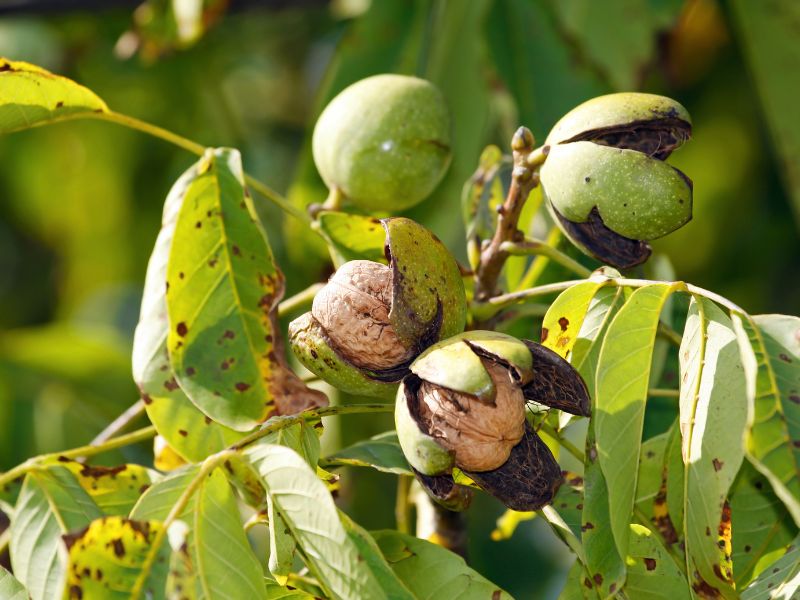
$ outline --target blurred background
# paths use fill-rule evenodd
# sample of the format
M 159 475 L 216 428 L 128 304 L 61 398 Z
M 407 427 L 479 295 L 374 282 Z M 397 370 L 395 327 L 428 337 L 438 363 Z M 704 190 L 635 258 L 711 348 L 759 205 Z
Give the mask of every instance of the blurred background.
M 540 142 L 561 114 L 592 96 L 613 91 L 640 90 L 670 95 L 686 105 L 694 119 L 694 137 L 670 161 L 695 180 L 694 221 L 654 246 L 670 258 L 676 277 L 716 291 L 753 313 L 800 313 L 800 118 L 795 107 L 800 89 L 800 5 L 790 0 L 560 0 L 331 0 L 275 1 L 195 0 L 0 0 L 0 56 L 31 62 L 72 78 L 96 91 L 113 109 L 165 127 L 206 145 L 237 147 L 242 151 L 246 170 L 301 205 L 324 200 L 326 193 L 310 159 L 309 138 L 317 113 L 334 94 L 360 78 L 385 71 L 413 74 L 433 80 L 444 92 L 454 117 L 454 159 L 449 173 L 432 198 L 407 214 L 432 228 L 463 261 L 465 256 L 459 197 L 483 147 L 492 142 L 504 148 L 518 124 L 529 125 Z M 183 151 L 142 134 L 99 122 L 72 122 L 4 136 L 0 143 L 0 471 L 32 455 L 84 444 L 138 397 L 130 375 L 130 350 L 148 255 L 158 232 L 162 203 L 174 179 L 196 159 Z M 570 558 L 537 519 L 523 524 L 509 541 L 490 540 L 501 505 L 481 495 L 470 512 L 470 564 L 519 598 L 555 598 Z M 267 203 L 258 205 L 291 294 L 326 277 L 330 268 L 315 240 Z M 393 527 L 394 478 L 377 473 L 345 471 L 340 505 L 369 529 Z M 391 417 L 356 416 L 329 423 L 325 443 L 331 448 L 392 428 Z M 152 460 L 145 446 L 104 458 L 110 462 Z M 517 334 L 538 338 L 536 322 L 524 322 Z M 650 415 L 648 432 L 662 431 L 669 424 Z M 554 268 L 546 279 L 570 277 Z

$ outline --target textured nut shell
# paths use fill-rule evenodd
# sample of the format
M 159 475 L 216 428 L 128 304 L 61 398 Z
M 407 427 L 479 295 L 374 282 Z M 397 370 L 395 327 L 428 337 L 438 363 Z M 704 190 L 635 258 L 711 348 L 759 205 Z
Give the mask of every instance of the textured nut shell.
M 392 272 L 389 267 L 369 261 L 358 260 L 348 262 L 338 269 L 326 285 L 315 297 L 312 308 L 312 314 L 325 330 L 335 348 L 354 365 L 363 368 L 379 370 L 392 368 L 410 359 L 413 355 L 413 349 L 405 348 L 395 333 L 389 319 L 392 301 Z
M 445 448 L 454 452 L 456 465 L 466 471 L 488 471 L 498 468 L 506 462 L 512 449 L 521 439 L 525 431 L 525 403 L 521 389 L 513 381 L 506 367 L 485 359 L 483 364 L 493 381 L 497 391 L 494 404 L 485 403 L 470 395 L 457 392 L 426 382 L 422 383 L 419 394 L 419 409 L 421 419 L 425 424 L 430 435 Z

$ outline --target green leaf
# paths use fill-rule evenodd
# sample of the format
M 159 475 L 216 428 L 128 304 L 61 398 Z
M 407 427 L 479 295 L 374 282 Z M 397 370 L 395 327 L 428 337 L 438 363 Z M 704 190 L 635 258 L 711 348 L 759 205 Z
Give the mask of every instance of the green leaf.
M 245 454 L 258 470 L 271 502 L 283 518 L 291 533 L 310 570 L 329 594 L 337 598 L 384 598 L 385 594 L 367 565 L 359 559 L 358 548 L 347 534 L 331 497 L 324 484 L 301 456 L 289 448 L 282 446 L 269 444 L 248 448 Z
M 287 577 L 292 571 L 295 556 L 296 544 L 284 519 L 275 507 L 275 503 L 268 497 L 267 515 L 269 520 L 269 535 L 270 553 L 268 561 L 268 567 L 271 574 L 278 580 L 284 583 Z
M 325 458 L 324 467 L 345 466 L 353 466 L 370 467 L 379 471 L 401 475 L 413 475 L 401 448 L 395 431 L 388 431 L 360 441 Z
M 340 511 L 340 517 L 348 535 L 358 549 L 359 553 L 366 562 L 388 598 L 394 600 L 415 600 L 416 596 L 413 595 L 397 576 L 384 558 L 378 545 L 369 533 L 351 519 L 344 513 Z
M 680 421 L 685 476 L 684 517 L 684 532 L 688 566 L 694 574 L 692 584 L 705 584 L 716 589 L 725 598 L 735 598 L 732 577 L 728 570 L 726 553 L 720 549 L 718 531 L 722 528 L 723 508 L 730 487 L 741 465 L 744 454 L 743 434 L 747 419 L 746 385 L 737 343 L 730 319 L 711 301 L 698 297 L 692 297 L 680 351 Z
M 598 598 L 591 590 L 593 584 L 587 577 L 583 567 L 580 562 L 576 560 L 573 564 L 568 573 L 564 587 L 558 597 L 558 600 L 589 600 Z
M 183 202 L 176 223 L 167 269 L 167 305 L 170 325 L 168 348 L 176 380 L 195 405 L 212 419 L 238 431 L 248 431 L 272 414 L 289 414 L 321 402 L 321 394 L 310 390 L 283 365 L 275 339 L 280 334 L 274 322 L 274 309 L 283 292 L 283 277 L 275 264 L 265 234 L 255 218 L 250 198 L 244 187 L 240 155 L 234 149 L 207 150 L 199 164 L 197 175 L 184 191 Z
M 68 552 L 68 568 L 64 597 L 72 599 L 91 598 L 101 598 L 109 600 L 126 600 L 145 597 L 156 600 L 165 598 L 165 591 L 171 548 L 161 539 L 158 546 L 154 546 L 157 537 L 163 529 L 163 524 L 156 521 L 134 521 L 119 517 L 105 517 L 94 521 L 82 531 L 64 537 Z
M 7 600 L 28 600 L 29 596 L 23 585 L 8 571 L 0 565 L 0 598 Z
M 800 221 L 800 120 L 794 118 L 796 103 L 796 91 L 800 86 L 800 46 L 795 43 L 797 35 L 795 25 L 800 19 L 800 4 L 791 0 L 773 0 L 769 2 L 750 2 L 746 0 L 734 0 L 731 5 L 742 47 L 748 60 L 775 146 L 780 157 L 788 190 L 792 198 L 796 221 Z
M 628 574 L 624 590 L 628 597 L 638 600 L 691 600 L 693 596 L 686 579 L 674 558 L 669 554 L 655 534 L 645 526 L 632 523 L 629 549 Z
M 249 545 L 243 529 L 236 500 L 229 485 L 220 469 L 215 469 L 203 482 L 196 495 L 193 516 L 193 555 L 196 560 L 196 572 L 205 598 L 265 598 L 262 569 Z
M 764 570 L 762 574 L 746 588 L 742 591 L 741 600 L 793 600 L 800 592 L 800 536 L 793 541 L 786 553 Z
M 599 463 L 607 483 L 609 508 L 611 515 L 611 528 L 620 556 L 626 556 L 629 533 L 629 519 L 634 505 L 637 473 L 652 354 L 660 312 L 666 300 L 679 284 L 651 284 L 636 290 L 615 316 L 603 340 L 596 373 L 596 396 L 593 411 Z
M 604 282 L 600 281 L 589 281 L 572 286 L 560 294 L 550 306 L 542 322 L 541 343 L 564 358 L 569 358 L 573 348 L 576 344 L 591 302 Z
M 103 514 L 81 487 L 70 471 L 63 467 L 53 466 L 45 469 L 37 469 L 27 474 L 18 498 L 11 527 L 10 551 L 12 568 L 15 575 L 27 589 L 33 600 L 48 600 L 61 597 L 65 579 L 65 566 L 59 552 L 62 543 L 61 536 L 71 531 L 84 527 Z
M 148 264 L 139 320 L 135 332 L 133 346 L 133 377 L 140 389 L 148 416 L 161 436 L 185 459 L 192 462 L 198 461 L 233 444 L 244 435 L 211 420 L 195 407 L 177 383 L 170 364 L 167 349 L 167 338 L 169 330 L 166 296 L 167 266 L 176 223 L 186 191 L 199 176 L 199 164 L 196 163 L 180 176 L 168 194 L 163 209 L 162 225 Z
M 373 531 L 372 535 L 393 571 L 414 595 L 419 598 L 445 597 L 463 600 L 484 600 L 490 597 L 494 600 L 511 599 L 510 595 L 466 565 L 463 558 L 442 547 L 418 538 L 391 530 Z
M 669 431 L 645 441 L 642 446 L 637 478 L 636 498 L 635 503 L 636 508 L 649 517 L 653 516 L 655 499 L 661 488 L 664 471 L 664 459 L 670 436 Z
M 317 218 L 317 225 L 320 231 L 328 242 L 336 268 L 351 260 L 368 260 L 376 262 L 386 263 L 384 248 L 386 234 L 379 220 L 373 217 L 364 216 L 332 211 L 321 211 Z
M 315 600 L 314 596 L 304 591 L 296 589 L 290 590 L 274 581 L 266 580 L 266 591 L 268 600 Z
M 130 513 L 130 518 L 137 520 L 154 520 L 161 521 L 165 520 L 185 489 L 196 476 L 200 468 L 200 464 L 192 464 L 176 470 L 169 473 L 146 490 Z M 191 514 L 194 509 L 194 498 L 192 498 L 178 518 L 191 522 Z
M 567 0 L 551 3 L 566 34 L 577 43 L 582 52 L 617 90 L 630 90 L 639 88 L 645 68 L 649 65 L 656 50 L 657 33 L 677 18 L 681 7 L 681 2 L 672 2 L 660 11 L 654 11 L 647 0 L 620 0 L 608 3 L 598 3 L 591 0 Z M 619 23 L 624 23 L 625 27 L 619 27 Z M 616 35 L 608 35 L 613 30 Z
M 732 548 L 733 571 L 737 589 L 743 588 L 770 564 L 784 554 L 788 545 L 797 534 L 798 530 L 785 507 L 771 490 L 768 480 L 751 465 L 749 461 L 745 461 L 732 488 L 730 499 L 733 537 Z
M 794 442 L 800 440 L 800 341 L 795 334 L 800 328 L 800 318 L 781 315 L 761 315 L 750 318 L 734 316 L 733 322 L 736 330 L 747 380 L 747 394 L 752 406 L 747 432 L 747 452 L 755 467 L 768 478 L 776 494 L 786 505 L 795 522 L 800 524 L 800 446 Z
M 109 112 L 106 104 L 90 90 L 69 79 L 56 75 L 29 63 L 11 61 L 0 57 L 0 133 L 16 131 L 84 114 Z
M 564 471 L 564 482 L 557 492 L 551 504 L 559 514 L 565 523 L 576 537 L 580 538 L 582 534 L 585 481 L 584 477 L 572 472 Z M 531 514 L 535 515 L 537 513 L 516 513 L 522 515 Z
M 53 464 L 59 465 L 72 473 L 78 483 L 91 498 L 103 514 L 111 516 L 126 516 L 136 503 L 141 495 L 153 482 L 151 472 L 144 467 L 134 464 L 129 464 L 112 467 L 93 466 L 59 457 Z

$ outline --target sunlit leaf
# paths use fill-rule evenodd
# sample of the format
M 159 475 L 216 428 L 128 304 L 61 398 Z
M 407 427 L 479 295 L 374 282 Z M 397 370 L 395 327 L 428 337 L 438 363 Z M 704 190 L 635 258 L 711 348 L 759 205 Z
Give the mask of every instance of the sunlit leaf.
M 395 431 L 389 431 L 377 435 L 367 440 L 360 441 L 325 458 L 324 463 L 326 467 L 343 466 L 353 466 L 370 467 L 380 471 L 402 475 L 413 475 L 401 448 Z
M 741 45 L 749 62 L 765 115 L 773 137 L 776 148 L 782 159 L 778 162 L 783 168 L 788 190 L 793 200 L 796 219 L 800 219 L 800 129 L 800 121 L 795 117 L 796 91 L 800 86 L 800 46 L 795 43 L 797 35 L 795 25 L 800 19 L 800 4 L 792 0 L 773 0 L 769 2 L 752 2 L 745 0 L 736 0 L 730 4 L 741 39 Z
M 271 502 L 283 518 L 291 533 L 310 570 L 327 592 L 337 598 L 378 598 L 385 597 L 377 581 L 367 565 L 358 559 L 358 548 L 348 535 L 339 518 L 338 512 L 325 485 L 302 457 L 288 447 L 270 444 L 247 448 L 246 455 L 259 471 Z
M 168 321 L 166 297 L 167 266 L 176 222 L 187 190 L 200 174 L 197 162 L 183 173 L 170 190 L 164 205 L 161 228 L 148 264 L 139 321 L 135 331 L 133 347 L 133 377 L 140 389 L 148 416 L 161 436 L 184 458 L 190 461 L 198 461 L 238 441 L 242 434 L 213 421 L 192 404 L 178 384 L 171 367 L 167 350 Z
M 675 289 L 675 284 L 651 284 L 636 290 L 618 312 L 609 326 L 603 341 L 596 373 L 596 395 L 593 413 L 599 463 L 607 482 L 609 508 L 611 516 L 611 528 L 620 556 L 626 556 L 629 531 L 629 521 L 634 503 L 644 415 L 654 343 L 661 310 L 666 300 Z
M 438 545 L 415 537 L 390 530 L 371 532 L 386 560 L 396 575 L 417 598 L 434 598 L 434 591 L 438 592 L 439 597 L 449 597 L 464 600 L 484 600 L 488 598 L 495 600 L 510 599 L 510 595 L 466 565 L 463 558 Z
M 65 566 L 59 551 L 62 544 L 61 536 L 71 531 L 85 527 L 94 520 L 102 516 L 101 512 L 68 469 L 56 465 L 46 469 L 38 469 L 29 473 L 26 477 L 15 508 L 14 518 L 11 525 L 10 554 L 14 574 L 27 589 L 33 600 L 48 600 L 61 597 L 65 579 Z
M 751 319 L 733 317 L 747 380 L 747 389 L 752 409 L 747 435 L 747 451 L 754 464 L 769 480 L 777 495 L 786 505 L 795 522 L 800 522 L 800 444 L 794 443 L 800 440 L 800 340 L 795 333 L 800 330 L 800 318 L 781 315 L 758 315 Z
M 788 551 L 763 571 L 762 575 L 752 582 L 741 594 L 741 600 L 793 600 L 800 592 L 800 538 L 795 538 Z
M 494 541 L 500 541 L 510 539 L 513 535 L 520 523 L 534 519 L 536 516 L 536 512 L 521 512 L 508 509 L 497 519 L 495 528 L 491 533 L 491 539 Z
M 229 485 L 220 469 L 216 469 L 203 481 L 195 499 L 192 527 L 194 536 L 193 545 L 197 576 L 205 598 L 266 598 L 262 580 L 263 576 L 261 567 L 249 545 L 243 529 L 236 500 Z
M 295 589 L 288 589 L 273 581 L 267 580 L 266 583 L 267 600 L 315 600 L 315 597 L 311 594 L 301 590 Z
M 0 58 L 0 133 L 19 130 L 86 113 L 108 112 L 108 109 L 104 102 L 91 91 L 69 79 L 51 73 L 34 65 Z
M 628 597 L 640 600 L 691 600 L 693 597 L 687 581 L 674 557 L 669 554 L 655 533 L 643 525 L 631 524 L 627 579 L 624 590 Z
M 600 281 L 589 281 L 575 285 L 562 292 L 551 305 L 542 321 L 541 343 L 564 358 L 569 358 L 573 348 L 578 341 L 578 337 L 591 302 L 604 282 Z
M 784 506 L 772 491 L 767 479 L 752 466 L 749 461 L 745 461 L 731 490 L 730 500 L 733 532 L 732 547 L 733 573 L 737 588 L 743 588 L 769 565 L 783 555 L 788 545 L 797 534 L 797 528 Z
M 23 585 L 8 571 L 0 565 L 0 598 L 7 600 L 28 600 L 29 596 Z
M 336 267 L 350 260 L 368 260 L 385 263 L 384 247 L 386 235 L 385 230 L 377 218 L 332 211 L 322 211 L 317 218 L 317 223 L 320 231 L 328 242 L 331 249 Z
M 245 190 L 240 155 L 235 149 L 208 150 L 198 165 L 197 175 L 184 191 L 182 205 L 177 218 L 167 269 L 167 304 L 170 327 L 168 345 L 173 370 L 178 383 L 197 407 L 214 420 L 238 431 L 247 431 L 273 414 L 293 413 L 325 401 L 320 393 L 310 390 L 283 365 L 276 341 L 279 331 L 275 326 L 274 309 L 283 292 L 283 277 L 275 264 L 265 234 L 255 218 L 249 195 Z
M 729 514 L 723 509 L 729 489 L 740 467 L 744 454 L 743 436 L 736 433 L 744 431 L 747 418 L 746 384 L 736 338 L 729 318 L 712 302 L 703 298 L 692 297 L 680 351 L 680 422 L 685 476 L 684 517 L 684 531 L 687 561 L 693 573 L 692 585 L 713 587 L 724 597 L 734 598 L 732 575 L 728 567 L 729 553 L 718 544 L 719 538 L 729 526 Z
M 106 517 L 92 522 L 86 529 L 64 537 L 69 554 L 65 597 L 74 600 L 85 598 L 101 598 L 111 600 L 127 600 L 131 598 L 151 598 L 155 600 L 165 598 L 165 589 L 171 549 L 162 536 L 159 542 L 158 537 L 164 526 L 156 521 L 135 521 L 117 517 Z

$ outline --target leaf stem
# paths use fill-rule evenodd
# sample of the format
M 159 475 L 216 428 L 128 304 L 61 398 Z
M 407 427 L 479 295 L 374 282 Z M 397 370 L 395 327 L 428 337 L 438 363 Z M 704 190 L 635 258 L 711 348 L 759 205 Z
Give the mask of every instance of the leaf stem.
M 549 424 L 543 421 L 539 425 L 539 429 L 546 433 L 549 436 L 557 441 L 562 447 L 583 464 L 585 460 L 584 452 L 569 441 L 564 438 L 554 429 Z
M 527 238 L 518 242 L 505 242 L 501 244 L 500 248 L 512 255 L 535 255 L 544 256 L 563 266 L 576 275 L 587 278 L 591 275 L 592 271 L 573 259 L 549 244 L 545 241 L 531 238 Z
M 106 112 L 82 113 L 75 118 L 93 118 L 110 122 L 130 128 L 168 142 L 198 156 L 202 156 L 206 149 L 203 145 L 163 128 L 128 115 L 111 111 Z M 259 180 L 245 172 L 245 181 L 247 185 L 288 214 L 293 216 L 309 226 L 311 222 L 311 218 L 307 213 L 291 203 L 283 196 Z
M 8 471 L 0 475 L 0 487 L 18 478 L 47 461 L 62 457 L 74 459 L 80 457 L 92 456 L 146 440 L 155 436 L 157 430 L 152 426 L 148 426 L 127 434 L 116 437 L 97 445 L 88 445 L 60 452 L 46 454 L 31 458 Z
M 310 305 L 317 293 L 324 287 L 324 283 L 315 283 L 304 290 L 282 301 L 278 307 L 278 316 L 281 317 L 293 312 L 300 308 Z
M 412 482 L 414 478 L 407 475 L 399 475 L 397 485 L 397 492 L 395 508 L 395 516 L 397 529 L 400 533 L 411 534 L 411 517 L 409 497 Z
M 651 388 L 648 392 L 648 396 L 653 397 L 658 397 L 679 398 L 679 390 L 669 389 Z
M 106 442 L 128 426 L 128 425 L 145 412 L 145 403 L 140 399 L 134 403 L 107 426 L 90 442 L 90 446 L 98 446 Z

